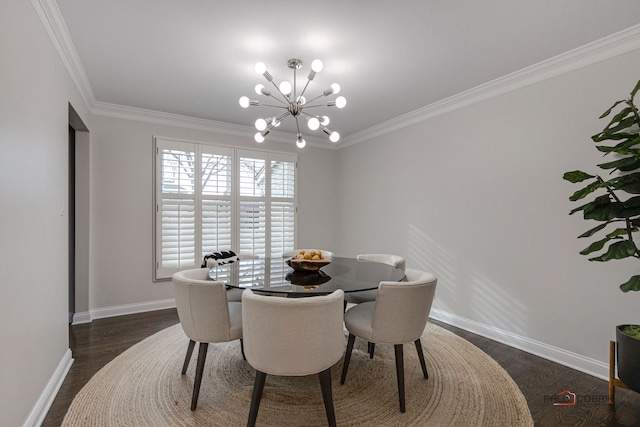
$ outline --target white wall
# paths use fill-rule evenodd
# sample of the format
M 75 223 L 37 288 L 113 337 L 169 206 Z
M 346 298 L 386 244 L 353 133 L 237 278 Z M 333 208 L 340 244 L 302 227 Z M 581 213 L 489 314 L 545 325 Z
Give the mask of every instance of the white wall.
M 601 159 L 589 137 L 607 125 L 597 117 L 615 101 L 627 97 L 640 77 L 640 51 L 634 51 L 449 113 L 341 150 L 339 158 L 340 192 L 340 228 L 338 250 L 347 255 L 378 251 L 396 253 L 407 257 L 407 266 L 434 271 L 439 278 L 435 314 L 446 320 L 558 360 L 602 376 L 608 359 L 608 341 L 615 338 L 614 326 L 623 323 L 640 323 L 640 293 L 623 294 L 617 286 L 640 271 L 640 262 L 629 260 L 593 264 L 577 253 L 591 243 L 575 237 L 595 225 L 585 222 L 580 215 L 569 216 L 567 212 L 578 206 L 567 199 L 579 187 L 562 180 L 563 172 L 578 169 L 595 172 Z
M 152 253 L 152 196 L 153 136 L 159 136 L 256 148 L 299 153 L 298 163 L 299 245 L 332 248 L 337 238 L 337 207 L 335 194 L 337 189 L 336 151 L 307 147 L 300 151 L 294 144 L 267 141 L 259 146 L 251 139 L 171 126 L 98 116 L 94 116 L 92 124 L 91 171 L 92 176 L 91 235 L 91 272 L 89 308 L 94 318 L 131 311 L 139 311 L 146 303 L 150 309 L 159 306 L 153 302 L 173 299 L 170 282 L 152 282 Z
M 2 151 L 0 158 L 0 279 L 2 295 L 0 299 L 0 341 L 4 347 L 0 357 L 0 412 L 2 425 L 17 426 L 27 423 L 35 424 L 42 408 L 41 395 L 55 386 L 50 382 L 58 371 L 62 360 L 70 361 L 67 316 L 68 281 L 67 260 L 68 217 L 60 214 L 61 207 L 67 209 L 68 147 L 68 105 L 70 101 L 86 124 L 90 125 L 88 114 L 44 28 L 29 1 L 5 0 L 0 17 L 0 144 Z

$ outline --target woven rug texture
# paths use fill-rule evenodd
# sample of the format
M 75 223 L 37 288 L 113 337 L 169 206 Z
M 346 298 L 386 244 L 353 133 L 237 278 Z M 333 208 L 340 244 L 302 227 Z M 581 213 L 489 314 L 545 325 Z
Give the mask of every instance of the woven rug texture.
M 414 344 L 405 344 L 404 350 L 406 413 L 399 412 L 393 345 L 376 345 L 375 358 L 369 359 L 366 340 L 356 339 L 346 382 L 340 386 L 342 360 L 332 367 L 333 398 L 338 426 L 534 426 L 525 398 L 514 381 L 498 363 L 472 344 L 452 333 L 429 323 L 421 337 L 429 378 L 424 380 Z M 239 341 L 209 345 L 197 409 L 192 412 L 190 408 L 198 345 L 194 353 L 186 375 L 180 375 L 189 340 L 179 324 L 156 333 L 122 353 L 98 372 L 75 397 L 63 421 L 63 427 L 108 426 L 246 426 L 256 371 L 242 358 Z M 302 377 L 285 377 L 267 376 L 257 420 L 257 426 L 327 426 L 327 421 L 317 375 Z

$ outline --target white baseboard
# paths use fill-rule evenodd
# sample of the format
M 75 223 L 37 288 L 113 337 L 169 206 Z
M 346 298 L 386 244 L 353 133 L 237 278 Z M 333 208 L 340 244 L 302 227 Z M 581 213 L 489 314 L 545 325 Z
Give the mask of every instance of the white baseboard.
M 434 319 L 460 328 L 473 333 L 499 342 L 568 367 L 607 381 L 609 369 L 608 364 L 556 347 L 488 325 L 484 324 L 455 315 L 438 309 L 432 308 L 430 316 Z
M 74 313 L 72 321 L 72 325 L 76 325 L 80 324 L 89 323 L 91 322 L 91 316 L 89 312 L 82 312 L 78 313 Z
M 168 299 L 166 300 L 162 300 L 116 306 L 93 309 L 88 312 L 83 312 L 75 313 L 71 324 L 74 325 L 89 323 L 95 319 L 114 317 L 118 316 L 172 308 L 176 307 L 174 299 Z
M 70 349 L 67 349 L 54 373 L 31 412 L 24 424 L 24 427 L 39 427 L 43 422 L 72 364 L 74 360 Z

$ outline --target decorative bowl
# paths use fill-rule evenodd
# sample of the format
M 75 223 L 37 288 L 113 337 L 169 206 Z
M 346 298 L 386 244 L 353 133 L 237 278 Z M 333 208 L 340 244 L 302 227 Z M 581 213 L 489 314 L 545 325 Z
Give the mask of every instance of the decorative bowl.
M 285 277 L 286 280 L 290 282 L 294 285 L 304 286 L 305 289 L 314 288 L 323 284 L 332 279 L 325 273 L 319 270 L 315 271 L 310 271 L 306 270 L 304 271 L 290 271 Z
M 331 259 L 314 260 L 296 259 L 292 258 L 285 261 L 292 268 L 297 271 L 316 271 L 323 267 L 331 263 Z

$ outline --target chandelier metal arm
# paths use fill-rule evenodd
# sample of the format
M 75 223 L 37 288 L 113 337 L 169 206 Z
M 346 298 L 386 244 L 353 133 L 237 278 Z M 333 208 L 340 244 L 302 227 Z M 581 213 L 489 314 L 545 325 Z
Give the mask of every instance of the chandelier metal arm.
M 329 106 L 335 106 L 335 102 L 331 102 L 333 103 L 324 104 L 320 104 L 310 105 L 305 104 L 304 107 L 305 109 L 310 108 L 320 107 Z
M 264 104 L 261 104 L 259 105 L 271 107 L 275 108 L 286 109 L 288 108 L 288 104 L 284 104 L 283 102 L 283 105 Z

